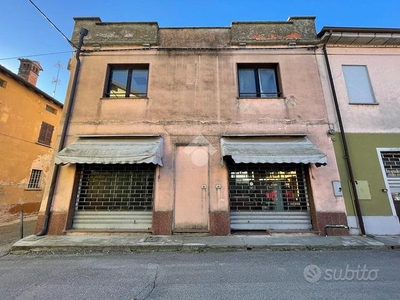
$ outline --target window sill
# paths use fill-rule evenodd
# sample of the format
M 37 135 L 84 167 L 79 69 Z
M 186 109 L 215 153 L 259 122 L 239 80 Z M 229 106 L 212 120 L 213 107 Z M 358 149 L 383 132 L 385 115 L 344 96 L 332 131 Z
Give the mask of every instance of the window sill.
M 150 98 L 146 97 L 131 97 L 119 98 L 115 98 L 103 97 L 99 100 L 113 101 L 118 100 L 147 100 Z
M 45 144 L 38 142 L 35 143 L 38 145 L 43 146 L 48 148 L 52 148 L 51 147 L 50 143 L 49 145 L 47 144 Z
M 285 98 L 283 97 L 237 97 L 238 100 L 258 100 L 256 99 L 263 100 L 280 100 Z
M 380 104 L 378 103 L 349 103 L 349 105 L 354 105 L 369 106 L 376 106 Z
M 26 188 L 23 190 L 28 191 L 42 191 L 42 188 Z

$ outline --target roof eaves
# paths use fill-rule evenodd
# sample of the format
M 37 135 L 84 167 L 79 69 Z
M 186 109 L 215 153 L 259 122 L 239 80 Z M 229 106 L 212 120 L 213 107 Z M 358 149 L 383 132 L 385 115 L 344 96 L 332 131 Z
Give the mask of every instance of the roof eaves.
M 346 33 L 390 33 L 388 34 L 395 33 L 400 33 L 400 28 L 385 28 L 355 27 L 338 27 L 326 26 L 321 29 L 321 31 L 316 35 L 320 38 L 326 33 L 332 32 L 341 33 L 339 32 Z
M 57 100 L 41 90 L 34 85 L 28 82 L 22 78 L 6 68 L 4 66 L 0 65 L 0 71 L 4 73 L 15 80 L 37 93 L 56 105 L 62 108 L 63 108 L 63 104 Z

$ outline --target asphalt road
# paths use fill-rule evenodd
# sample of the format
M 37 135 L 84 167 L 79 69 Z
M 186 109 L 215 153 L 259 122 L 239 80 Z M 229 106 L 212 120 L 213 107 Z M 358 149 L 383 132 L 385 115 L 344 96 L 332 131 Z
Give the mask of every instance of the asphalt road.
M 9 251 L 11 247 L 14 243 L 20 239 L 20 224 L 19 219 L 15 221 L 0 225 L 0 257 L 6 255 Z M 25 237 L 33 234 L 36 224 L 36 218 L 30 218 L 24 221 L 24 228 L 23 232 Z M 0 297 L 1 300 L 1 294 Z
M 0 299 L 179 299 L 365 299 L 400 299 L 400 250 L 343 250 L 341 251 L 282 251 L 278 252 L 258 251 L 211 253 L 139 253 L 79 254 L 47 254 L 7 255 L 0 258 Z

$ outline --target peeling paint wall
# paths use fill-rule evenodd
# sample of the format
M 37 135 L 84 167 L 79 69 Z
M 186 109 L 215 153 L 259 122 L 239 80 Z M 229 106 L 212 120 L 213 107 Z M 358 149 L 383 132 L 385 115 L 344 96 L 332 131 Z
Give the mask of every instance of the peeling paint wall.
M 231 28 L 162 28 L 158 30 L 157 45 L 142 48 L 139 44 L 151 41 L 142 32 L 130 41 L 124 36 L 124 41 L 138 47 L 130 49 L 123 47 L 116 40 L 121 34 L 116 35 L 116 27 L 136 30 L 136 23 L 112 24 L 89 19 L 75 19 L 74 40 L 78 38 L 77 32 L 83 26 L 90 30 L 81 59 L 82 65 L 75 103 L 66 144 L 77 140 L 77 135 L 133 135 L 148 134 L 161 135 L 164 140 L 163 167 L 157 167 L 156 176 L 154 209 L 158 212 L 170 212 L 174 210 L 175 201 L 176 147 L 180 145 L 190 145 L 199 135 L 206 139 L 209 147 L 216 150 L 209 156 L 209 176 L 206 195 L 210 212 L 229 212 L 228 169 L 221 158 L 220 141 L 222 135 L 278 135 L 305 134 L 328 156 L 328 165 L 320 168 L 311 167 L 309 177 L 316 211 L 345 213 L 343 198 L 334 197 L 331 182 L 339 178 L 332 142 L 326 134 L 329 128 L 328 119 L 317 63 L 313 46 L 316 38 L 313 18 L 296 18 L 280 23 L 244 24 L 234 23 Z M 149 64 L 148 95 L 144 98 L 109 99 L 103 96 L 108 67 L 112 64 Z M 238 63 L 275 64 L 279 66 L 278 74 L 283 96 L 276 98 L 239 98 L 237 67 Z M 67 215 L 71 200 L 74 173 L 70 167 L 63 167 L 53 204 L 53 213 Z M 278 48 L 265 50 L 261 47 L 240 48 L 233 44 L 241 41 L 264 42 L 264 37 Z M 282 47 L 282 40 L 286 44 L 292 40 L 307 44 L 311 47 Z M 111 33 L 107 41 L 98 36 L 100 28 L 103 35 Z M 145 23 L 146 30 L 155 25 Z
M 259 45 L 268 44 L 283 44 L 291 41 L 299 43 L 308 43 L 312 40 L 317 40 L 314 23 L 315 17 L 291 17 L 285 22 L 232 22 L 232 44 L 246 43 Z

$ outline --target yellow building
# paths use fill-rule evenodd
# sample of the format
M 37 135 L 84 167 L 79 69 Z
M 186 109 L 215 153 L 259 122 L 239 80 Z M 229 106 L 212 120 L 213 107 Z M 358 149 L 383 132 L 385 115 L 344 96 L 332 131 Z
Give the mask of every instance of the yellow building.
M 43 194 L 43 190 L 49 171 L 57 132 L 64 105 L 36 87 L 37 78 L 42 68 L 38 62 L 20 58 L 20 67 L 17 75 L 0 65 L 0 189 L 0 218 L 4 220 L 22 210 L 27 213 L 38 212 Z

